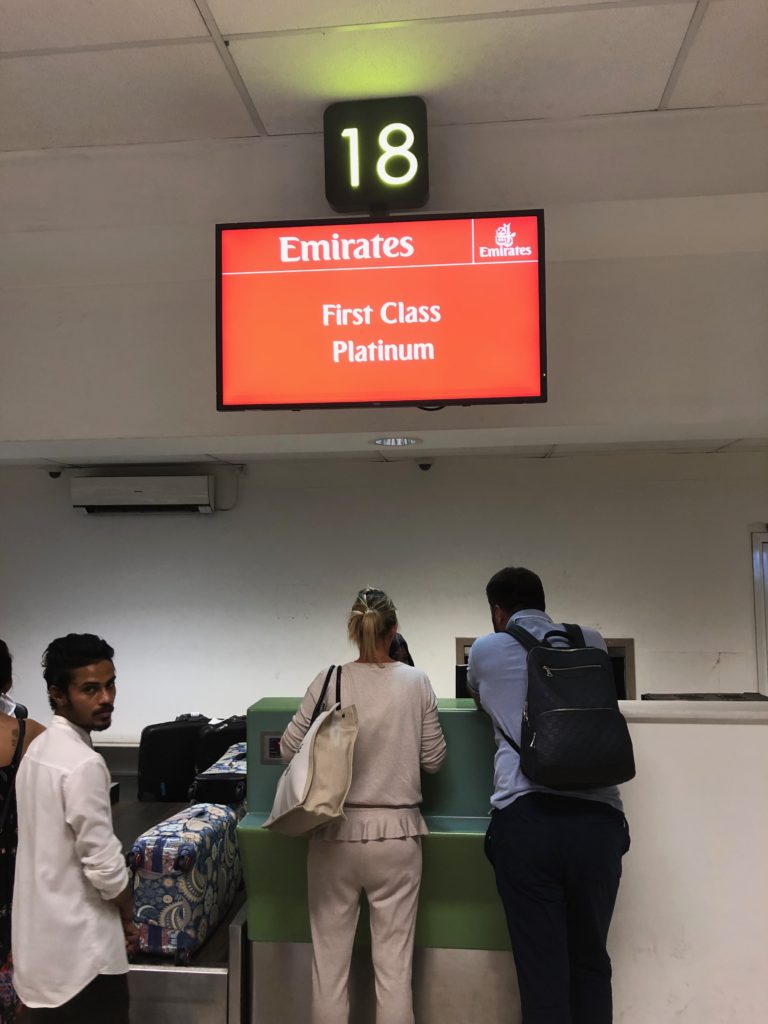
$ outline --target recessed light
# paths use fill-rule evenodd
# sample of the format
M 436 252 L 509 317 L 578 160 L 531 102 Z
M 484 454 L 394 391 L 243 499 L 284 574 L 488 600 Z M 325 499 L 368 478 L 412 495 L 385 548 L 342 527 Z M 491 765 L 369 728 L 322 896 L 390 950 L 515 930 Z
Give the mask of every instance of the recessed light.
M 377 446 L 384 447 L 406 447 L 415 445 L 420 443 L 420 439 L 411 437 L 403 437 L 392 436 L 388 437 L 383 437 L 375 439 L 372 443 Z

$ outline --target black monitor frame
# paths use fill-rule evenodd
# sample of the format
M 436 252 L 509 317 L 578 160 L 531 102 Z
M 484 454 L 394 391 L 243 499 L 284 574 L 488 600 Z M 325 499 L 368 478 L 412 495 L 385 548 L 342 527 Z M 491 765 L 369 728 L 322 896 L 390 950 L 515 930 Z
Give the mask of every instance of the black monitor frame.
M 544 210 L 540 209 L 513 210 L 360 217 L 343 217 L 216 224 L 215 276 L 216 280 L 216 388 L 217 412 L 232 412 L 249 410 L 272 411 L 286 410 L 402 407 L 432 410 L 448 406 L 494 405 L 503 404 L 539 404 L 547 402 L 546 324 Z M 223 399 L 222 303 L 222 237 L 224 232 L 234 230 L 268 228 L 326 226 L 358 224 L 380 224 L 469 219 L 513 218 L 532 215 L 537 221 L 539 310 L 539 356 L 540 394 L 535 396 L 486 398 L 463 397 L 459 399 L 430 396 L 419 399 L 384 401 L 317 403 L 270 403 L 224 404 Z

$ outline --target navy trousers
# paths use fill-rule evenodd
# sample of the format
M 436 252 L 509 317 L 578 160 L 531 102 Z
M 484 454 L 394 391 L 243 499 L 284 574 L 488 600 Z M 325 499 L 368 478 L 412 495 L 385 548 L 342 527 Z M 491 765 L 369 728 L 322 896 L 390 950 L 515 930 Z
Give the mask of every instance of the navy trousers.
M 505 809 L 493 812 L 485 843 L 486 855 L 493 866 L 498 890 L 505 910 L 518 977 L 523 1024 L 612 1024 L 611 966 L 606 944 L 621 874 L 622 855 L 629 849 L 629 832 L 624 815 L 607 803 L 533 792 L 517 799 Z

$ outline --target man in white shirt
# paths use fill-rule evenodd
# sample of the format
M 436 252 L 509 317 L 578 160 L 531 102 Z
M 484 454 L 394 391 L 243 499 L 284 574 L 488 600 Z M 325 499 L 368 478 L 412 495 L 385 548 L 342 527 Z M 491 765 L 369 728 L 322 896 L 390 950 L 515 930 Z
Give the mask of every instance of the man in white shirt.
M 116 692 L 112 646 L 93 634 L 70 634 L 52 641 L 43 658 L 44 675 L 54 716 L 50 728 L 31 745 L 16 778 L 19 830 L 13 924 L 14 985 L 27 1010 L 24 1020 L 92 1024 L 128 1024 L 127 950 L 132 952 L 137 941 L 129 879 L 119 841 L 113 832 L 109 794 L 110 776 L 103 758 L 93 750 L 90 734 L 110 727 Z

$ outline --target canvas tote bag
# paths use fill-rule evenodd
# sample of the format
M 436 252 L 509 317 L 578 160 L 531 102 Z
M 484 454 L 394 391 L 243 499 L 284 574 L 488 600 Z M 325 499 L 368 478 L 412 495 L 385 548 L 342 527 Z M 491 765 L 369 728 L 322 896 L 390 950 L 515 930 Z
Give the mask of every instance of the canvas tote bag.
M 358 730 L 356 706 L 341 707 L 341 666 L 336 667 L 336 698 L 332 708 L 323 711 L 325 696 L 335 666 L 330 667 L 322 691 L 313 713 L 309 728 L 298 751 L 286 768 L 278 783 L 272 810 L 264 825 L 267 829 L 290 836 L 305 835 L 326 824 L 344 817 L 343 807 L 352 779 L 353 750 Z

